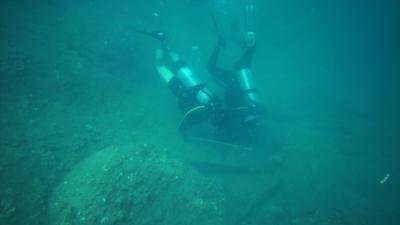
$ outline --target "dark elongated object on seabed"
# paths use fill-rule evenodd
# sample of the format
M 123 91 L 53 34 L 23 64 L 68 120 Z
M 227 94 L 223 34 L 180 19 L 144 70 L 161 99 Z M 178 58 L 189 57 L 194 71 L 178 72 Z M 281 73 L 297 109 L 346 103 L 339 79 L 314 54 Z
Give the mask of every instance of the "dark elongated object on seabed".
M 257 175 L 260 173 L 259 172 L 249 168 L 238 166 L 232 165 L 228 165 L 216 163 L 200 162 L 190 162 L 191 165 L 197 170 L 202 173 L 212 175 L 229 175 L 227 174 L 234 175 L 241 175 L 252 176 Z
M 164 32 L 158 31 L 148 31 L 136 30 L 136 32 L 137 32 L 150 37 L 161 42 L 164 42 L 166 40 L 166 36 Z

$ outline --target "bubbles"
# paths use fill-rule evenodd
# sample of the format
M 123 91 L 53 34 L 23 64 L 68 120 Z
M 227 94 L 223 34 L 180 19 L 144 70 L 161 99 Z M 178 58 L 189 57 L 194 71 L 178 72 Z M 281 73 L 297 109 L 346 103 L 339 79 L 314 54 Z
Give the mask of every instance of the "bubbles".
M 384 177 L 380 180 L 380 184 L 383 184 L 387 182 L 390 177 L 390 174 L 388 173 L 384 176 L 386 177 Z

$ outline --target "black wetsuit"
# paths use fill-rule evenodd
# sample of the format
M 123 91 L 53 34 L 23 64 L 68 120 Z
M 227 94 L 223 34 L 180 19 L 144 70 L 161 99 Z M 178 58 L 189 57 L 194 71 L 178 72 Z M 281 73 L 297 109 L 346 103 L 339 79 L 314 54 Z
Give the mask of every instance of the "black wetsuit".
M 251 68 L 252 61 L 254 53 L 254 47 L 246 48 L 242 56 L 234 65 L 232 70 L 222 68 L 217 66 L 218 60 L 222 46 L 220 42 L 219 42 L 213 51 L 209 59 L 207 67 L 208 72 L 210 73 L 225 90 L 225 102 L 227 109 L 227 114 L 225 117 L 224 126 L 229 129 L 241 126 L 241 127 L 245 126 L 243 122 L 247 116 L 258 113 L 254 111 L 256 111 L 258 107 L 250 107 L 247 103 L 245 98 L 246 96 L 240 88 L 237 76 L 237 71 L 238 71 L 244 68 Z M 240 108 L 245 108 L 245 110 L 235 110 L 233 109 L 238 109 Z

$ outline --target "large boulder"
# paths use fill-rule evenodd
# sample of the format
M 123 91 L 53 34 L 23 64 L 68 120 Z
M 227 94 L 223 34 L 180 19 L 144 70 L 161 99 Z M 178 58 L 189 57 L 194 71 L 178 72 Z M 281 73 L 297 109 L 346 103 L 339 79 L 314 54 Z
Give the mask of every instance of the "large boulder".
M 108 147 L 91 155 L 76 166 L 60 183 L 54 190 L 49 207 L 49 221 L 54 225 L 100 224 L 113 225 L 150 225 L 154 224 L 161 225 L 206 225 L 210 224 L 217 225 L 222 223 L 224 213 L 222 196 L 210 182 L 182 163 L 169 157 L 166 153 L 147 146 L 123 148 Z

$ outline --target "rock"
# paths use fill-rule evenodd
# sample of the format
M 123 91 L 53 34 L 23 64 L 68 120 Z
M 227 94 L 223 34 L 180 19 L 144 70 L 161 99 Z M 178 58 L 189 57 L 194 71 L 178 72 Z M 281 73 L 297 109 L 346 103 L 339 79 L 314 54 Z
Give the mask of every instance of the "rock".
M 215 225 L 222 224 L 224 214 L 222 194 L 206 179 L 182 163 L 167 156 L 164 151 L 139 147 L 121 149 L 113 147 L 109 147 L 93 154 L 73 168 L 71 172 L 64 178 L 54 190 L 50 201 L 48 214 L 50 223 L 54 225 L 77 224 L 110 224 L 126 225 L 130 224 L 141 225 L 150 224 L 167 225 L 184 225 L 188 224 L 199 225 L 211 224 Z

